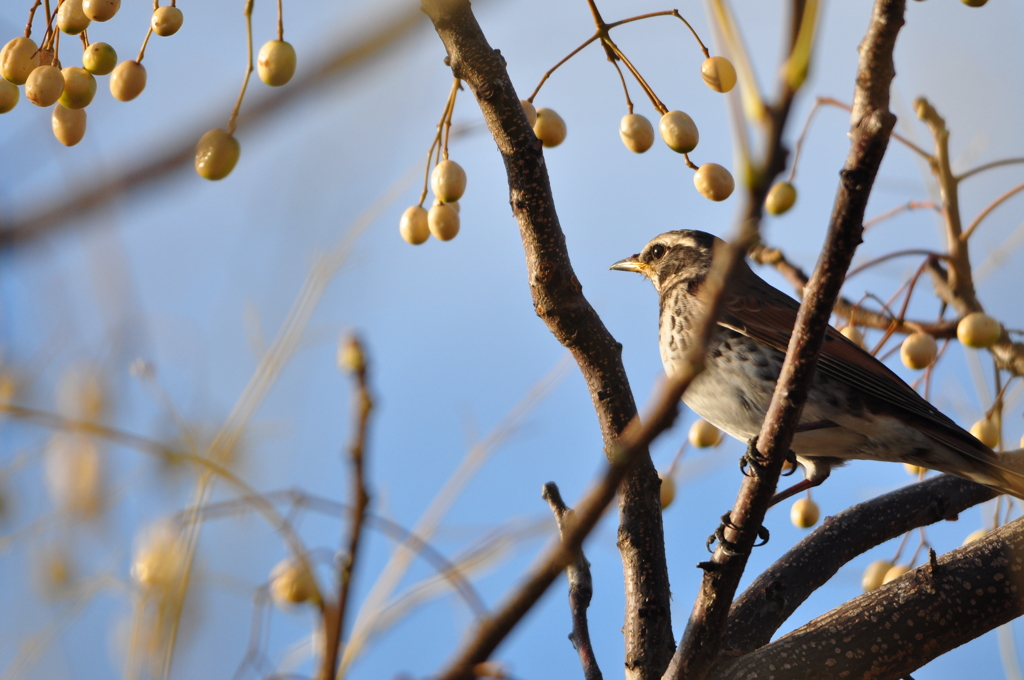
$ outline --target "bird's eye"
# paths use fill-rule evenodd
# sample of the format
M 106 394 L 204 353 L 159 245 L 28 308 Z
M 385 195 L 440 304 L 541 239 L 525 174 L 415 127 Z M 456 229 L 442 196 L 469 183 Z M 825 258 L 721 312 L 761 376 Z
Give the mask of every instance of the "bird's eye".
M 666 252 L 666 248 L 661 244 L 655 244 L 650 251 L 650 255 L 652 259 L 656 260 L 661 258 Z

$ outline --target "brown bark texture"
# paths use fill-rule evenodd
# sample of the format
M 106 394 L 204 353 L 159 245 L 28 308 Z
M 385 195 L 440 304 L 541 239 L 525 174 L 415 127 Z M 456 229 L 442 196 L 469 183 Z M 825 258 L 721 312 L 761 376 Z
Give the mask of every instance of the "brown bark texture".
M 621 433 L 638 413 L 621 359 L 621 348 L 585 297 L 573 270 L 555 208 L 541 145 L 529 124 L 499 52 L 490 47 L 466 0 L 428 0 L 421 3 L 448 52 L 447 62 L 455 76 L 463 80 L 474 94 L 506 168 L 512 211 L 519 225 L 525 252 L 529 285 L 536 312 L 560 343 L 571 351 L 585 379 L 599 421 L 607 452 L 613 450 Z M 659 494 L 660 481 L 648 453 L 644 452 L 619 489 L 620 521 L 618 543 L 623 562 L 626 587 L 626 618 L 625 622 L 626 664 L 638 680 L 660 677 L 674 649 L 669 606 L 670 597 Z

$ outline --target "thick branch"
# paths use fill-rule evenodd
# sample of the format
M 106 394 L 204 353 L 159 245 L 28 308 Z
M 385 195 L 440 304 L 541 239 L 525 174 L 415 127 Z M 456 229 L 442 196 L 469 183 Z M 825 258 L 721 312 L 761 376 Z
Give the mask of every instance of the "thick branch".
M 941 475 L 854 506 L 825 520 L 823 525 L 807 536 L 759 576 L 735 602 L 730 612 L 728 632 L 724 646 L 730 653 L 748 653 L 768 643 L 775 632 L 807 598 L 853 558 L 884 542 L 914 529 L 944 520 L 953 520 L 964 510 L 994 497 L 996 493 L 987 487 L 949 475 Z
M 510 200 L 523 240 L 529 281 L 535 309 L 558 340 L 572 352 L 587 383 L 608 452 L 612 451 L 624 429 L 636 415 L 636 407 L 621 360 L 621 345 L 613 338 L 585 297 L 574 273 L 555 209 L 540 143 L 528 123 L 500 54 L 489 46 L 466 0 L 423 0 L 423 8 L 433 22 L 448 54 L 448 62 L 455 76 L 465 81 L 473 92 L 504 161 L 510 189 Z M 648 454 L 644 451 L 619 490 L 620 506 L 619 546 L 624 565 L 627 601 L 625 626 L 626 664 L 641 679 L 660 677 L 674 647 L 670 616 L 670 598 L 659 495 L 659 479 Z
M 895 72 L 892 57 L 896 37 L 903 23 L 905 0 L 876 0 L 869 32 L 863 40 L 851 121 L 851 148 L 841 178 L 824 248 L 801 305 L 777 387 L 758 439 L 757 451 L 765 462 L 764 473 L 745 478 L 725 532 L 725 539 L 735 545 L 729 550 L 720 545 L 705 570 L 701 589 L 684 636 L 665 677 L 703 678 L 719 654 L 730 605 L 766 510 L 801 413 L 831 313 L 856 248 L 861 240 L 865 207 L 896 118 L 888 109 L 890 84 Z
M 773 643 L 743 657 L 712 675 L 715 680 L 737 679 L 855 678 L 900 679 L 942 654 L 1024 614 L 1021 575 L 1024 564 L 1024 520 L 1017 520 L 982 539 L 945 555 L 877 589 L 848 602 Z

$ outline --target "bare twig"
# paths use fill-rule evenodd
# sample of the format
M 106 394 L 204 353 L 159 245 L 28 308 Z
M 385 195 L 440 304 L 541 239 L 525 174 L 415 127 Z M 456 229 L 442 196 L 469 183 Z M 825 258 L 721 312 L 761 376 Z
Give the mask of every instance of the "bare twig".
M 338 593 L 336 606 L 325 606 L 323 615 L 324 625 L 325 650 L 319 675 L 320 680 L 333 680 L 337 670 L 338 655 L 343 640 L 345 620 L 353 571 L 356 564 L 362 531 L 370 499 L 365 480 L 365 456 L 369 419 L 373 406 L 373 401 L 368 387 L 367 368 L 364 351 L 358 338 L 353 336 L 347 339 L 344 354 L 347 364 L 346 368 L 352 372 L 356 380 L 355 409 L 355 434 L 349 450 L 349 456 L 352 466 L 352 508 L 348 547 L 340 562 L 338 569 Z
M 589 563 L 581 547 L 576 553 L 574 560 L 566 568 L 566 574 L 569 585 L 569 601 L 573 628 L 569 637 L 580 658 L 585 680 L 601 680 L 603 676 L 598 665 L 589 634 L 587 613 L 593 594 L 593 586 Z M 553 513 L 561 536 L 575 523 L 575 512 L 566 506 L 555 483 L 549 482 L 543 486 L 542 498 L 547 501 Z

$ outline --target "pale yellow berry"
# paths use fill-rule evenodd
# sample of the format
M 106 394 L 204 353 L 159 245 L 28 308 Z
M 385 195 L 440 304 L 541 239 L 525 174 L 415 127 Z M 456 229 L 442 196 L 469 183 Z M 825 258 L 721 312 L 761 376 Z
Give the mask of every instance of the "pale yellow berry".
M 102 375 L 95 367 L 81 365 L 70 368 L 62 374 L 56 390 L 56 403 L 57 411 L 66 418 L 95 422 L 101 420 L 107 408 L 107 392 Z
M 965 546 L 988 535 L 990 532 L 990 530 L 984 529 L 979 529 L 969 534 L 963 541 L 962 546 Z
M 1024 450 L 1024 435 L 1022 435 L 1022 436 L 1019 443 L 1019 448 L 1023 450 Z
M 286 608 L 292 605 L 308 602 L 315 599 L 318 593 L 314 577 L 303 563 L 293 558 L 287 558 L 276 564 L 271 573 L 270 592 L 273 600 L 279 607 Z
M 431 174 L 431 188 L 437 199 L 445 203 L 459 200 L 463 195 L 466 188 L 467 178 L 465 171 L 459 164 L 451 160 L 443 160 L 435 166 Z
M 346 334 L 340 338 L 338 346 L 336 360 L 339 370 L 351 373 L 358 373 L 364 370 L 365 366 L 365 356 L 360 342 L 354 335 Z
M 60 5 L 57 16 L 57 24 L 59 29 L 66 34 L 71 35 L 77 35 L 83 32 L 89 25 L 91 21 L 87 15 L 83 12 L 83 0 L 63 0 Z
M 642 153 L 646 151 L 653 145 L 654 137 L 653 126 L 647 118 L 641 115 L 632 113 L 626 115 L 621 119 L 619 128 L 620 136 L 627 149 L 636 153 Z
M 195 163 L 195 169 L 201 177 L 211 180 L 219 180 L 224 178 L 233 170 L 240 156 L 240 145 L 236 138 L 223 129 L 213 129 L 204 134 L 199 141 L 196 148 Z
M 93 21 L 102 22 L 109 20 L 118 12 L 121 4 L 121 0 L 83 0 L 82 8 L 86 16 Z
M 113 47 L 106 43 L 100 42 L 90 44 L 84 51 L 82 58 L 84 68 L 94 75 L 102 76 L 111 73 L 117 64 L 117 54 Z
M 461 206 L 459 202 L 457 201 L 450 201 L 446 204 L 450 206 L 458 213 L 461 213 Z
M 62 144 L 69 147 L 78 144 L 84 137 L 86 131 L 87 117 L 85 109 L 70 109 L 57 102 L 54 107 L 51 117 L 51 124 L 54 135 Z
M 428 212 L 428 227 L 431 234 L 435 237 L 442 241 L 447 241 L 452 239 L 459 233 L 460 225 L 460 220 L 459 213 L 449 205 L 444 203 L 436 202 Z
M 993 419 L 987 418 L 983 418 L 972 425 L 969 432 L 986 446 L 994 450 L 998 446 L 1000 438 L 999 433 L 999 428 Z
M 703 62 L 701 68 L 702 78 L 709 88 L 717 92 L 727 93 L 735 86 L 737 79 L 737 75 L 734 67 L 729 60 L 721 56 L 715 56 L 707 59 Z
M 147 76 L 145 67 L 137 61 L 131 60 L 125 60 L 116 66 L 110 75 L 110 90 L 115 99 L 124 102 L 130 101 L 139 96 L 145 88 Z
M 918 477 L 923 474 L 928 470 L 921 466 L 916 465 L 909 463 L 903 463 L 905 470 L 908 474 L 914 477 Z
M 732 193 L 735 187 L 734 179 L 727 169 L 715 163 L 705 163 L 695 172 L 694 179 L 695 186 L 702 195 L 710 200 L 718 202 L 726 200 Z
M 537 112 L 532 102 L 525 100 L 520 100 L 520 103 L 527 117 L 528 122 L 531 127 L 535 125 L 537 118 Z
M 179 8 L 170 6 L 165 6 L 155 9 L 151 18 L 151 27 L 154 33 L 159 36 L 166 37 L 175 34 L 181 27 L 183 23 L 183 14 Z
M 816 524 L 820 516 L 820 511 L 818 506 L 811 498 L 801 498 L 794 502 L 791 508 L 790 517 L 793 524 L 799 528 L 810 528 Z
M 796 188 L 789 182 L 781 181 L 775 183 L 771 188 L 768 193 L 765 200 L 765 209 L 769 214 L 776 215 L 780 215 L 785 213 L 790 210 L 795 203 L 797 196 Z
M 36 43 L 29 38 L 20 37 L 11 40 L 0 51 L 0 76 L 16 85 L 21 85 L 25 84 L 29 76 L 40 64 L 40 55 Z
M 674 479 L 670 476 L 663 473 L 659 473 L 659 477 L 661 481 L 660 492 L 660 505 L 663 510 L 668 508 L 674 500 L 676 493 L 676 485 Z
M 886 573 L 894 566 L 891 561 L 882 559 L 873 562 L 866 568 L 862 578 L 862 588 L 864 592 L 869 592 L 881 586 Z
M 291 44 L 285 41 L 272 40 L 265 43 L 261 48 L 258 55 L 257 66 L 260 79 L 269 86 L 281 86 L 289 82 L 294 74 L 297 62 L 295 50 Z
M 564 141 L 567 135 L 567 130 L 565 122 L 555 111 L 543 107 L 536 110 L 536 120 L 533 126 L 535 135 L 541 140 L 544 147 L 556 147 Z
M 659 123 L 659 131 L 664 142 L 674 151 L 681 153 L 688 153 L 696 147 L 699 141 L 699 132 L 691 117 L 682 111 L 669 111 L 662 116 Z
M 719 429 L 702 418 L 694 422 L 689 431 L 688 438 L 691 444 L 699 448 L 705 448 L 715 446 L 721 441 L 721 434 Z
M 27 99 L 38 106 L 47 107 L 57 102 L 64 90 L 64 77 L 60 70 L 50 64 L 35 68 L 30 74 L 25 84 L 25 91 Z
M 421 206 L 416 205 L 406 209 L 400 220 L 400 233 L 403 239 L 409 243 L 415 245 L 421 244 L 428 240 L 430 236 L 430 232 L 428 224 L 428 211 Z
M 59 100 L 60 104 L 69 109 L 82 109 L 89 105 L 92 101 L 96 92 L 96 84 L 95 77 L 86 69 L 72 66 L 62 69 L 62 74 L 64 78 L 64 88 Z
M 973 312 L 961 319 L 957 327 L 957 336 L 961 343 L 968 347 L 979 348 L 989 348 L 997 342 L 1002 332 L 1001 324 L 995 319 L 982 312 Z
M 899 578 L 910 571 L 911 571 L 912 567 L 904 564 L 899 564 L 891 567 L 885 574 L 882 580 L 883 585 Z
M 935 337 L 919 331 L 907 336 L 901 346 L 900 354 L 903 364 L 909 368 L 919 370 L 928 367 L 936 358 L 938 349 Z
M 863 335 L 857 327 L 853 325 L 848 325 L 843 327 L 840 331 L 842 335 L 855 344 L 862 348 L 865 348 L 865 340 Z
M 184 575 L 188 560 L 188 547 L 184 539 L 174 525 L 165 521 L 159 521 L 142 532 L 135 550 L 131 571 L 133 579 L 144 589 L 165 589 L 177 583 Z
M 20 95 L 19 89 L 17 86 L 3 78 L 0 78 L 0 114 L 6 113 L 10 111 L 17 105 Z
M 75 434 L 59 433 L 52 436 L 47 445 L 44 459 L 46 486 L 51 499 L 57 508 L 71 516 L 82 519 L 92 518 L 98 514 L 103 506 L 103 468 L 100 450 L 94 439 Z

